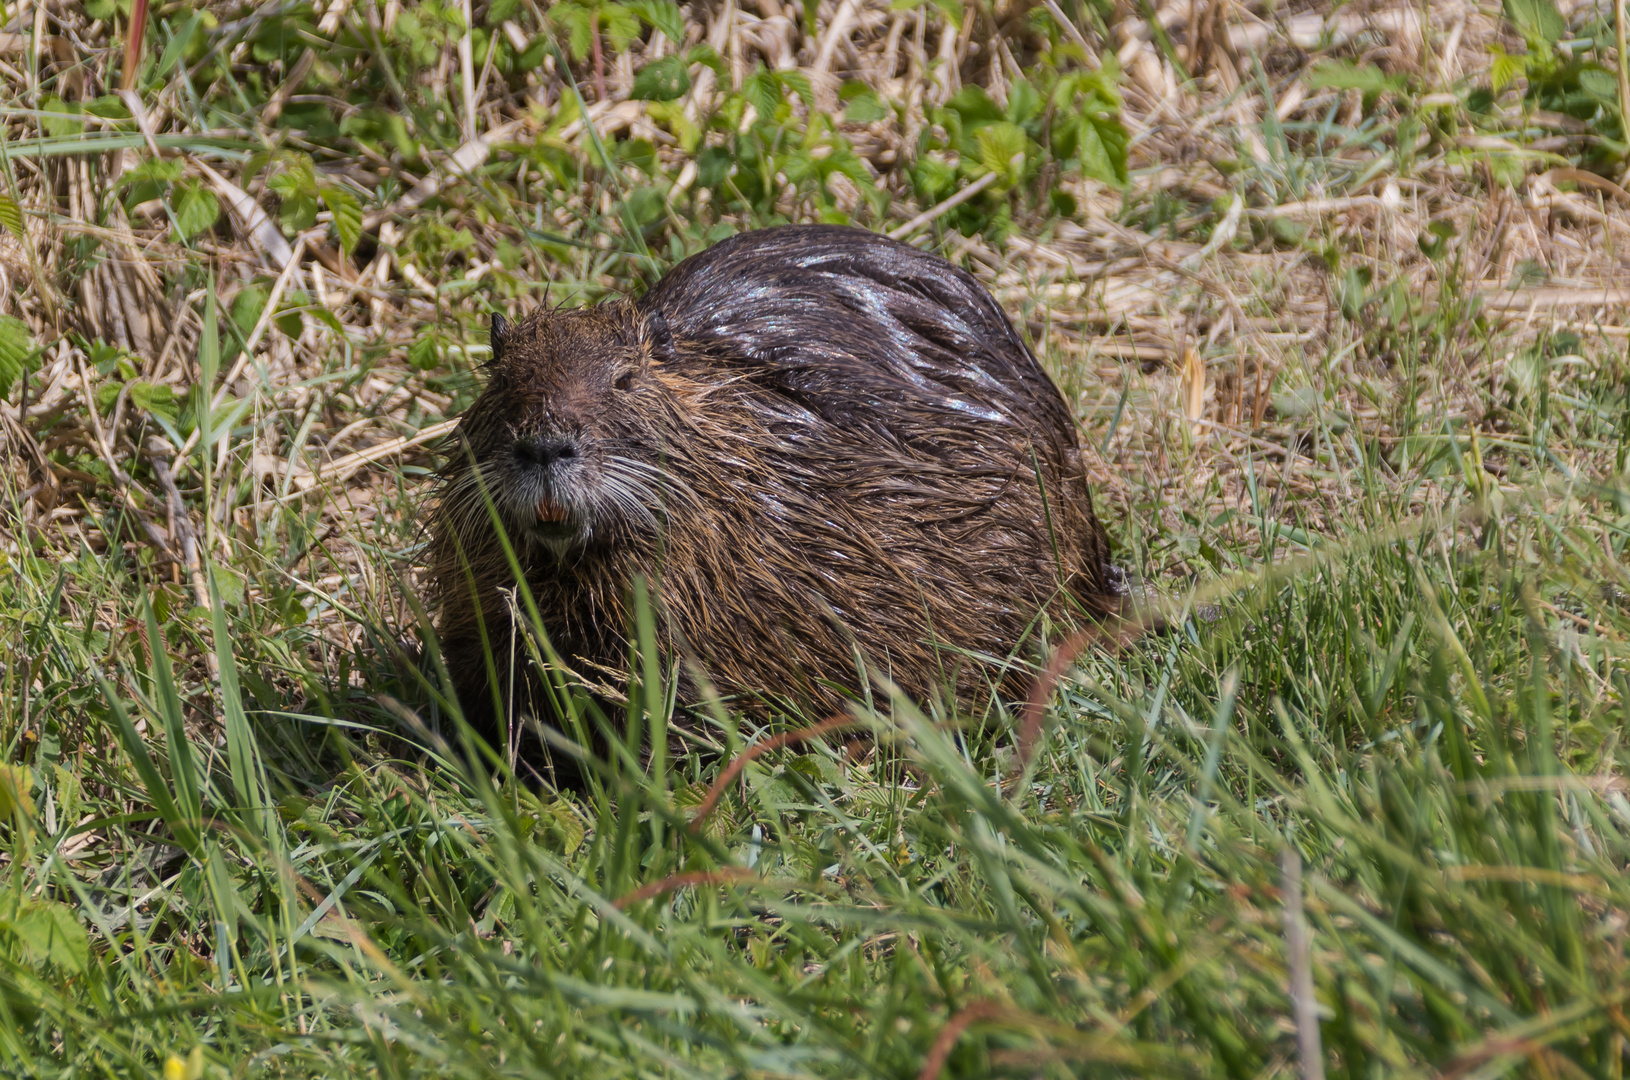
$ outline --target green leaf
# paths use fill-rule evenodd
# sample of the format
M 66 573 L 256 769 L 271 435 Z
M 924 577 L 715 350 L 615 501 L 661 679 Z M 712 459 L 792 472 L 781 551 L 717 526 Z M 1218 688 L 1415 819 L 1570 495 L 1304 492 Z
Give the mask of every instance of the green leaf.
M 1100 114 L 1082 117 L 1077 127 L 1077 152 L 1083 176 L 1123 187 L 1128 181 L 1127 161 L 1130 137 L 1117 117 Z
M 186 240 L 212 227 L 219 218 L 220 210 L 216 196 L 197 182 L 189 180 L 176 184 L 173 206 L 174 226 L 181 239 Z
M 954 31 L 960 32 L 963 23 L 965 12 L 964 6 L 961 0 L 932 0 L 934 6 L 940 10 L 945 16 Z
M 1023 177 L 1027 157 L 1028 140 L 1023 129 L 1010 122 L 1002 121 L 981 127 L 975 132 L 980 164 L 989 171 L 997 174 L 999 186 L 1010 187 Z
M 92 20 L 105 21 L 112 19 L 117 9 L 113 0 L 86 0 L 84 7 L 86 13 Z
M 670 0 L 636 0 L 627 6 L 644 21 L 665 36 L 669 42 L 678 45 L 685 40 L 685 27 L 681 8 Z
M 1398 75 L 1387 75 L 1376 64 L 1356 65 L 1349 61 L 1337 59 L 1322 61 L 1314 65 L 1309 75 L 1309 83 L 1312 88 L 1357 89 L 1367 98 L 1373 99 L 1387 92 L 1401 92 L 1408 86 L 1405 77 Z
M 573 60 L 580 62 L 587 56 L 591 48 L 593 29 L 593 13 L 581 4 L 568 2 L 556 4 L 548 10 L 548 18 L 567 31 L 569 51 Z
M 201 24 L 203 15 L 195 12 L 185 21 L 166 46 L 154 71 L 155 75 L 163 79 L 185 54 L 195 32 Z
M 1531 48 L 1548 54 L 1567 33 L 1566 22 L 1552 0 L 1503 0 L 1502 5 L 1507 17 Z
M 795 70 L 777 71 L 775 77 L 780 86 L 790 90 L 798 96 L 808 108 L 815 108 L 815 97 L 810 79 L 803 73 Z
M 1614 109 L 1618 106 L 1617 81 L 1612 73 L 1602 68 L 1591 66 L 1580 70 L 1578 76 L 1580 89 L 1599 103 Z
M 322 189 L 323 202 L 331 212 L 336 236 L 343 252 L 348 258 L 355 249 L 362 234 L 362 212 L 360 203 L 350 192 L 336 186 L 327 186 Z
M 843 84 L 839 92 L 839 100 L 847 105 L 844 117 L 846 123 L 867 124 L 887 119 L 893 115 L 893 111 L 870 86 L 860 80 L 851 80 Z
M 0 400 L 7 396 L 13 383 L 22 375 L 25 365 L 35 350 L 35 344 L 27 324 L 14 316 L 0 316 Z
M 26 241 L 26 233 L 23 213 L 17 202 L 8 196 L 0 194 L 0 226 L 10 233 L 20 241 Z
M 639 32 L 639 21 L 634 12 L 628 8 L 616 3 L 606 3 L 601 6 L 599 13 L 600 25 L 615 53 L 624 51 Z
M 1514 81 L 1526 73 L 1528 58 L 1526 54 L 1508 54 L 1500 46 L 1492 44 L 1487 47 L 1492 57 L 1490 68 L 1490 77 L 1492 90 L 1498 94 Z
M 65 905 L 50 901 L 37 901 L 24 904 L 8 927 L 18 940 L 26 957 L 36 964 L 48 963 L 64 973 L 78 973 L 85 970 L 89 961 L 88 935 L 73 911 Z
M 410 366 L 416 370 L 425 371 L 434 369 L 439 361 L 437 340 L 433 334 L 427 334 L 410 344 L 408 351 L 408 359 Z
M 34 781 L 31 770 L 27 766 L 0 764 L 0 821 L 7 821 L 17 814 L 31 817 L 35 812 L 31 793 Z
M 54 95 L 48 95 L 41 101 L 41 111 L 46 114 L 40 121 L 47 134 L 60 137 L 83 133 L 85 124 L 77 117 L 83 114 L 78 107 L 70 105 Z
M 280 225 L 285 233 L 291 236 L 310 228 L 315 224 L 318 207 L 318 201 L 315 195 L 303 193 L 283 200 L 279 210 Z
M 519 6 L 519 0 L 492 0 L 488 9 L 486 20 L 487 26 L 497 26 L 508 20 Z
M 130 401 L 140 411 L 166 419 L 173 424 L 178 421 L 178 399 L 172 386 L 165 384 L 156 384 L 144 381 L 137 381 L 130 384 Z
M 781 99 L 780 87 L 773 73 L 760 69 L 744 80 L 740 92 L 742 96 L 754 109 L 760 121 L 769 121 L 773 119 L 776 107 Z
M 669 101 L 681 97 L 690 90 L 691 84 L 687 63 L 681 56 L 668 56 L 646 65 L 636 74 L 631 94 L 634 99 L 654 101 Z

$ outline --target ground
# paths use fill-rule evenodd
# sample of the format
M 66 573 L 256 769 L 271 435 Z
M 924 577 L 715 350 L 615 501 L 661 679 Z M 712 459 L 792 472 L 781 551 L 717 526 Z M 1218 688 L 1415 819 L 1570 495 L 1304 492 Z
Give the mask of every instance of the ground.
M 722 0 L 210 3 L 0 4 L 0 1069 L 9 1075 L 1138 1076 L 1622 1076 L 1630 1027 L 1630 805 L 1625 796 L 1630 512 L 1630 208 L 1623 6 L 1228 2 Z M 880 697 L 852 718 L 877 748 L 798 736 L 822 717 L 719 715 L 689 732 L 695 752 L 613 756 L 582 791 L 557 794 L 461 766 L 422 677 L 422 513 L 438 440 L 478 388 L 488 316 L 641 291 L 677 259 L 735 230 L 791 220 L 850 221 L 943 253 L 988 283 L 1074 405 L 1115 549 L 1168 626 L 1040 651 L 1032 699 L 983 714 Z M 635 746 L 669 730 L 668 673 L 635 666 L 618 726 Z

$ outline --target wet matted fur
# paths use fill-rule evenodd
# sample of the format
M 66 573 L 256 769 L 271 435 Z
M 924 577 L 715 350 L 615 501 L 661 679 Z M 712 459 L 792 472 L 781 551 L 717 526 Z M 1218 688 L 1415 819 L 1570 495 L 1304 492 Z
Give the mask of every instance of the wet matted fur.
M 679 264 L 643 297 L 575 311 L 541 311 L 511 326 L 495 318 L 490 382 L 458 426 L 432 515 L 429 569 L 441 646 L 466 712 L 491 724 L 493 707 L 480 623 L 496 654 L 508 698 L 513 577 L 485 499 L 490 494 L 557 654 L 593 680 L 627 668 L 634 578 L 653 582 L 661 648 L 682 658 L 681 702 L 697 696 L 694 665 L 724 694 L 767 695 L 825 711 L 861 689 L 860 662 L 920 698 L 944 689 L 979 697 L 992 678 L 970 654 L 1003 658 L 1019 647 L 1043 610 L 1101 615 L 1117 609 L 1105 535 L 1094 515 L 1073 419 L 1060 394 L 989 293 L 974 278 L 938 257 L 859 229 L 796 225 L 741 234 Z M 521 660 L 514 712 L 540 705 L 538 674 Z

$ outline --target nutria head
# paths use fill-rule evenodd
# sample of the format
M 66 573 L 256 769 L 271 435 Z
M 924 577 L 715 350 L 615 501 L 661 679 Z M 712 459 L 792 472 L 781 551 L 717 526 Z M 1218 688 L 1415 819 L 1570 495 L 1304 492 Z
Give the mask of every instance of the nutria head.
M 492 321 L 490 382 L 462 424 L 470 462 L 453 464 L 462 486 L 448 492 L 447 499 L 484 509 L 483 486 L 506 524 L 511 539 L 563 560 L 585 548 L 655 531 L 663 506 L 661 475 L 655 451 L 661 442 L 658 419 L 670 411 L 669 393 L 655 370 L 671 354 L 672 338 L 661 314 L 640 315 L 631 303 L 619 301 L 580 311 L 541 311 L 513 325 L 498 315 Z

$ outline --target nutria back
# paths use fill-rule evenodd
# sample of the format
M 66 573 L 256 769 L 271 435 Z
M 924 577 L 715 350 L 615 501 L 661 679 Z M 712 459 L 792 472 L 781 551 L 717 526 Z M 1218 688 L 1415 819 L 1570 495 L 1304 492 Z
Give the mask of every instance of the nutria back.
M 584 677 L 614 686 L 629 664 L 633 581 L 653 582 L 662 649 L 681 660 L 681 701 L 697 698 L 703 676 L 719 692 L 831 710 L 881 675 L 921 699 L 943 690 L 976 699 L 1002 679 L 977 658 L 1007 658 L 1033 633 L 1039 612 L 1099 615 L 1116 609 L 1105 536 L 1094 515 L 1072 417 L 1060 394 L 991 296 L 974 278 L 940 258 L 860 229 L 799 225 L 741 234 L 679 264 L 642 298 L 575 311 L 541 311 L 511 326 L 494 319 L 491 380 L 458 428 L 431 523 L 430 571 L 442 648 L 467 713 L 490 717 L 497 705 L 550 718 L 512 616 L 515 579 L 492 518 L 502 522 L 555 653 Z

